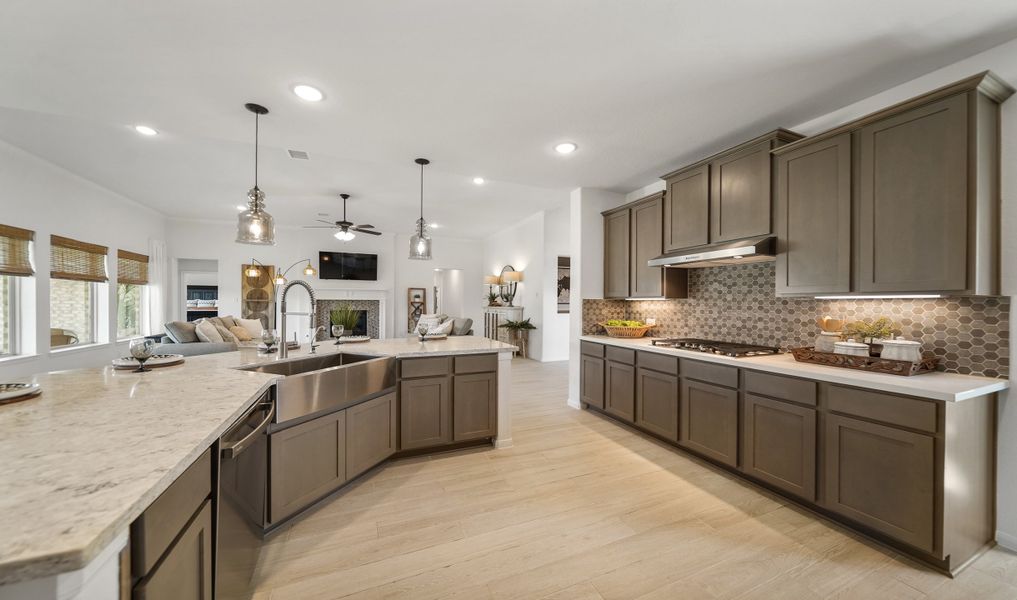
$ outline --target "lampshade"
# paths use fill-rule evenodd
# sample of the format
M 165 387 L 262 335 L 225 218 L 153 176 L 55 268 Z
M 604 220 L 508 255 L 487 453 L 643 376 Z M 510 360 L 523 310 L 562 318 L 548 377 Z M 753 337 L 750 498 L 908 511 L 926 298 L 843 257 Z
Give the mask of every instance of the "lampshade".
M 420 224 L 417 233 L 410 238 L 410 247 L 409 258 L 419 260 L 429 260 L 432 258 L 431 249 L 431 240 L 427 233 L 425 225 Z
M 484 284 L 489 285 L 497 285 L 501 283 L 499 276 L 495 275 L 488 275 L 484 277 Z
M 349 241 L 353 240 L 356 236 L 352 231 L 346 230 L 338 230 L 334 235 L 335 238 L 341 241 Z
M 311 265 L 309 261 L 308 262 L 304 269 L 304 274 L 307 276 L 315 276 L 317 273 L 316 269 Z
M 281 286 L 286 284 L 287 282 L 286 278 L 281 274 L 277 274 L 274 281 L 276 285 Z
M 505 271 L 502 275 L 503 282 L 512 283 L 522 282 L 524 280 L 523 271 Z
M 245 271 L 245 273 L 248 277 L 253 278 L 260 276 L 261 272 L 260 268 L 257 265 L 254 259 L 252 259 L 252 262 Z

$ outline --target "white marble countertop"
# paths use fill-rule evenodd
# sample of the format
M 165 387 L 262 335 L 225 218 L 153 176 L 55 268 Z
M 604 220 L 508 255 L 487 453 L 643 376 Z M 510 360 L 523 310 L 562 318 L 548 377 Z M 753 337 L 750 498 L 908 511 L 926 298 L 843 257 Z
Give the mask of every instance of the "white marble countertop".
M 1007 389 L 1009 385 L 1008 380 L 947 373 L 929 373 L 910 377 L 862 372 L 856 370 L 798 362 L 789 354 L 735 358 L 691 351 L 651 346 L 651 338 L 626 339 L 595 335 L 581 336 L 581 340 L 654 352 L 710 362 L 732 365 L 740 368 L 756 370 L 905 395 L 915 396 L 929 399 L 954 402 L 986 395 Z
M 238 370 L 243 365 L 281 360 L 277 353 L 265 355 L 250 347 L 238 351 L 185 358 L 185 363 L 140 374 L 105 367 L 45 373 L 22 380 L 40 382 L 43 392 L 39 397 L 0 407 L 0 561 L 0 584 L 53 575 L 84 567 L 138 516 L 276 380 L 278 376 Z M 463 336 L 421 343 L 415 339 L 391 339 L 339 346 L 324 341 L 317 350 L 318 354 L 345 352 L 400 357 L 507 352 L 515 347 L 481 337 Z M 307 343 L 287 357 L 295 360 L 309 354 Z

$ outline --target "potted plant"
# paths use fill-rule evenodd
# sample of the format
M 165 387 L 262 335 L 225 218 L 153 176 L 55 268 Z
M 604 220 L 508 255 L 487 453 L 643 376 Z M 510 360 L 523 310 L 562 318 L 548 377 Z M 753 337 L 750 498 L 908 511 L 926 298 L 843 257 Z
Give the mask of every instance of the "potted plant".
M 508 320 L 498 326 L 509 330 L 511 343 L 517 346 L 521 357 L 526 359 L 527 355 L 528 331 L 537 329 L 531 322 L 530 318 L 516 321 Z
M 489 306 L 501 306 L 498 293 L 493 291 L 489 291 L 486 296 L 487 301 Z
M 873 321 L 865 320 L 856 321 L 849 324 L 844 328 L 844 336 L 870 345 L 870 354 L 877 357 L 882 350 L 881 340 L 893 338 L 895 334 L 899 334 L 900 330 L 897 324 L 887 317 L 881 317 Z
M 330 311 L 330 321 L 333 327 L 338 326 L 342 326 L 344 335 L 352 335 L 359 319 L 359 311 L 353 308 L 351 303 L 341 303 Z M 334 331 L 333 332 L 334 337 L 339 337 Z

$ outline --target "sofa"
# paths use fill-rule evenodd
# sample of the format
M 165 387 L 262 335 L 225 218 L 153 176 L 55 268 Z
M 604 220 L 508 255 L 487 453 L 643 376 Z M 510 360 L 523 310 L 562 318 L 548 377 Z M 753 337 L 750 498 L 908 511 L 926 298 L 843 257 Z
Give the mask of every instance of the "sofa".
M 194 356 L 239 350 L 240 346 L 257 346 L 260 339 L 262 326 L 259 320 L 237 319 L 231 316 L 225 316 L 198 320 L 193 322 L 173 321 L 167 322 L 164 326 L 167 333 L 151 337 L 157 341 L 155 352 L 159 354 L 180 354 L 186 356 Z M 238 339 L 241 335 L 246 339 Z

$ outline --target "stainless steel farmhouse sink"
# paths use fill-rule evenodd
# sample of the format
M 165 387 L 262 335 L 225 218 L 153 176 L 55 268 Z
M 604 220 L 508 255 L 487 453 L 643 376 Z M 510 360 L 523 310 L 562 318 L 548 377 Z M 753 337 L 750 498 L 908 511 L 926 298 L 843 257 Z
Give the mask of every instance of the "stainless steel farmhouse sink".
M 341 353 L 314 356 L 244 367 L 240 370 L 245 370 L 280 375 L 285 377 L 276 384 L 276 419 L 272 429 L 276 430 L 297 424 L 315 416 L 347 407 L 367 399 L 394 390 L 396 383 L 396 360 L 391 357 L 378 357 L 366 355 Z

